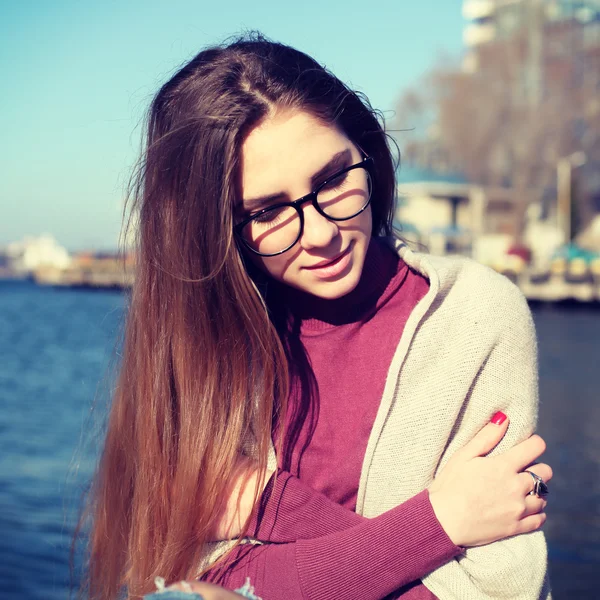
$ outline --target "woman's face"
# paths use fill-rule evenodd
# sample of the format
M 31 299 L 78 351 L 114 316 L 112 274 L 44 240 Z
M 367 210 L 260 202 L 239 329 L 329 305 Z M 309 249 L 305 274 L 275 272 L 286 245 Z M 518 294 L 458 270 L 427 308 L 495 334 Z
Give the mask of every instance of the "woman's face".
M 241 178 L 243 199 L 236 209 L 238 220 L 272 204 L 293 201 L 313 191 L 317 185 L 343 168 L 360 162 L 363 158 L 357 147 L 336 127 L 325 124 L 307 112 L 287 110 L 279 112 L 265 120 L 248 135 L 242 147 L 242 167 Z M 246 250 L 250 259 L 273 278 L 290 286 L 325 299 L 339 298 L 354 290 L 360 278 L 371 234 L 372 222 L 370 206 L 357 216 L 347 221 L 329 221 L 308 202 L 302 206 L 304 217 L 304 230 L 298 242 L 283 254 L 264 258 Z

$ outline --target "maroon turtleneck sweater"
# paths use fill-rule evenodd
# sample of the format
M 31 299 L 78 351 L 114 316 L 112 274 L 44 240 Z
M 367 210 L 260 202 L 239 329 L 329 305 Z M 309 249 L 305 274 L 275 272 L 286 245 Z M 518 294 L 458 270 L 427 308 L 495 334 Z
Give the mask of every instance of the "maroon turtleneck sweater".
M 354 513 L 365 449 L 383 392 L 387 373 L 408 316 L 428 290 L 428 281 L 410 269 L 381 240 L 371 240 L 361 279 L 355 290 L 339 300 L 323 300 L 297 290 L 275 285 L 269 292 L 269 304 L 277 314 L 280 333 L 290 360 L 291 382 L 286 439 L 293 441 L 279 460 L 285 467 L 269 482 L 249 531 L 265 545 L 238 547 L 224 567 L 212 569 L 205 578 L 231 589 L 241 586 L 248 576 L 263 600 L 285 600 L 356 598 L 377 600 L 385 597 L 428 600 L 436 597 L 421 583 L 419 578 L 458 555 L 462 550 L 451 542 L 434 515 L 426 490 L 399 506 L 371 520 Z

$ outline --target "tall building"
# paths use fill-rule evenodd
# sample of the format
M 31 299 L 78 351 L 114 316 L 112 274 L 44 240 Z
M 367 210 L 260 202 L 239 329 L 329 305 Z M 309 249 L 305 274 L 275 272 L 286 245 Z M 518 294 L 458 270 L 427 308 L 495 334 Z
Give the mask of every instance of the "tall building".
M 546 23 L 575 20 L 583 25 L 591 25 L 590 30 L 595 29 L 594 24 L 600 22 L 600 0 L 463 0 L 463 15 L 467 22 L 463 34 L 463 40 L 468 49 L 496 39 L 501 39 L 511 35 L 526 23 L 536 12 L 540 10 L 542 20 Z
M 530 71 L 529 78 L 534 77 L 547 51 L 553 55 L 569 52 L 596 52 L 600 45 L 600 0 L 464 0 L 463 5 L 463 15 L 466 21 L 463 33 L 463 39 L 466 50 L 463 65 L 466 71 L 472 72 L 481 67 L 480 50 L 491 42 L 501 43 L 505 40 L 509 40 L 519 33 L 523 33 L 528 37 L 526 62 L 529 62 Z M 545 44 L 550 46 L 547 50 Z

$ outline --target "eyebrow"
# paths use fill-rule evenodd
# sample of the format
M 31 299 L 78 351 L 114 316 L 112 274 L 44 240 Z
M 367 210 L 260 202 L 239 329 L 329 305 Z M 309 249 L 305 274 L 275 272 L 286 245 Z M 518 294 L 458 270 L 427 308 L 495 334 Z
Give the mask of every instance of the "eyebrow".
M 337 153 L 321 168 L 311 176 L 311 188 L 314 188 L 317 183 L 322 181 L 326 176 L 331 175 L 349 165 L 351 158 L 351 150 L 348 148 Z M 287 194 L 283 192 L 273 194 L 249 199 L 245 199 L 237 206 L 238 210 L 249 213 L 259 210 L 275 202 L 287 198 Z

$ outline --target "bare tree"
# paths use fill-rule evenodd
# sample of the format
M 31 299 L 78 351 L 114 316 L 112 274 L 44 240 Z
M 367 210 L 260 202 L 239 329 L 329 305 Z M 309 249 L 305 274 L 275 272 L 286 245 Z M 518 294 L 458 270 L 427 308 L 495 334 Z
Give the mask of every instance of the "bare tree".
M 463 173 L 469 180 L 482 185 L 512 187 L 519 200 L 520 223 L 529 202 L 540 201 L 544 192 L 556 186 L 556 161 L 577 151 L 586 153 L 589 174 L 600 161 L 600 38 L 595 46 L 584 34 L 584 26 L 573 19 L 551 24 L 542 22 L 542 14 L 532 10 L 525 25 L 510 36 L 479 46 L 476 57 L 476 69 L 466 70 L 447 63 L 436 66 L 419 83 L 400 98 L 397 110 L 397 128 L 404 129 L 415 125 L 415 130 L 398 138 L 406 160 L 426 166 L 443 166 Z

